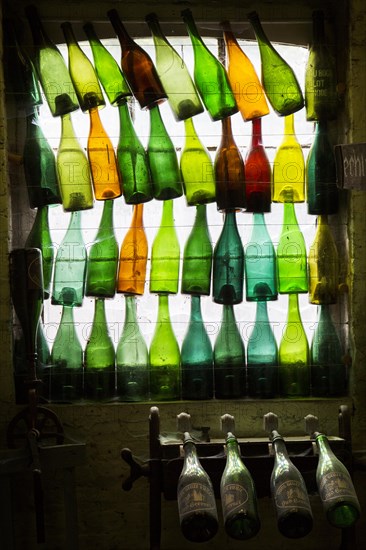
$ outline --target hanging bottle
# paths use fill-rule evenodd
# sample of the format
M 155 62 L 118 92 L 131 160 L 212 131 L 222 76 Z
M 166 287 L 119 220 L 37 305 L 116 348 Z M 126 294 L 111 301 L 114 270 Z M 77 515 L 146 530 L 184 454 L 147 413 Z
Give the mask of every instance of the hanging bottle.
M 308 415 L 305 419 L 306 425 L 306 431 L 311 435 L 311 439 L 315 439 L 317 449 L 319 458 L 316 473 L 316 478 L 319 496 L 328 521 L 332 526 L 343 529 L 350 527 L 358 520 L 361 514 L 360 504 L 349 472 L 347 468 L 334 453 L 331 447 L 327 436 L 319 431 L 318 424 L 318 419 L 312 415 Z
M 304 158 L 301 146 L 296 138 L 294 126 L 294 114 L 284 117 L 284 136 L 282 141 L 276 152 L 273 167 L 273 187 L 272 198 L 273 202 L 304 202 L 305 198 L 305 165 Z
M 184 247 L 182 273 L 181 293 L 186 294 L 209 295 L 211 287 L 211 277 L 213 252 L 211 239 L 207 222 L 207 209 L 206 205 L 198 205 L 196 208 L 196 214 L 194 224 L 186 242 Z
M 95 298 L 95 308 L 93 321 L 89 337 L 85 348 L 84 361 L 85 366 L 84 381 L 84 395 L 87 400 L 96 401 L 109 401 L 115 398 L 115 352 L 114 345 L 109 333 L 105 309 L 105 302 L 104 298 Z
M 117 393 L 119 400 L 131 402 L 140 401 L 146 401 L 148 397 L 149 356 L 147 346 L 139 326 L 136 307 L 136 296 L 132 295 L 125 295 L 125 319 L 121 336 L 118 343 L 116 351 L 117 387 Z
M 326 41 L 324 25 L 324 13 L 320 10 L 316 10 L 312 13 L 313 25 L 313 40 L 309 50 L 309 55 L 305 71 L 305 100 L 306 116 L 307 120 L 332 120 L 336 118 L 338 105 L 336 67 L 334 57 L 330 50 Z
M 222 132 L 221 141 L 216 153 L 214 164 L 216 187 L 216 200 L 218 210 L 226 210 L 233 209 L 240 210 L 246 207 L 245 175 L 244 162 L 240 151 L 234 139 L 232 132 L 231 119 L 228 117 L 221 120 Z
M 225 399 L 240 398 L 245 396 L 245 350 L 244 343 L 236 323 L 234 309 L 232 305 L 223 305 L 221 324 L 214 345 L 214 377 L 215 397 L 218 399 Z
M 288 310 L 286 324 L 284 328 L 279 348 L 279 391 L 281 396 L 286 397 L 305 397 L 309 395 L 310 391 L 310 362 L 308 340 L 302 322 L 299 310 L 298 298 L 298 294 L 288 294 Z
M 320 214 L 317 218 L 317 228 L 314 240 L 310 247 L 308 259 L 309 297 L 309 302 L 315 304 L 331 304 L 337 302 L 338 295 L 339 273 L 339 263 L 338 250 L 331 230 L 328 223 L 328 217 Z
M 249 212 L 271 212 L 271 192 L 272 178 L 271 167 L 264 147 L 262 141 L 262 118 L 252 120 L 252 136 L 251 143 L 247 151 L 244 162 L 245 172 L 246 196 L 246 210 Z
M 46 328 L 41 315 L 38 326 L 36 339 L 37 351 L 37 362 L 36 371 L 38 379 L 42 380 L 43 384 L 39 386 L 38 392 L 45 400 L 49 401 L 49 396 L 47 384 L 47 380 L 48 372 L 52 363 L 51 360 L 51 354 L 50 347 L 48 341 L 46 337 Z M 23 363 L 25 362 L 23 358 Z
M 293 70 L 289 65 L 279 54 L 268 39 L 263 29 L 259 18 L 257 12 L 250 12 L 248 18 L 256 36 L 260 52 L 261 60 L 261 77 L 262 85 L 269 101 L 274 111 L 280 116 L 286 116 L 300 110 L 304 105 L 304 98 L 300 86 Z
M 81 217 L 80 212 L 76 211 L 71 213 L 68 228 L 57 251 L 55 262 L 51 303 L 54 305 L 77 306 L 81 306 L 83 302 L 85 286 L 85 279 L 87 255 L 85 246 L 81 230 Z
M 115 295 L 117 273 L 119 252 L 118 248 L 118 244 L 115 236 L 113 222 L 113 212 L 114 200 L 104 200 L 103 210 L 97 233 L 89 249 L 87 262 L 85 294 L 88 296 L 111 298 Z
M 89 41 L 91 47 L 94 63 L 95 71 L 109 101 L 112 106 L 117 106 L 124 102 L 126 98 L 130 97 L 132 93 L 126 80 L 118 64 L 112 55 L 99 39 L 92 23 L 88 22 L 83 27 L 85 33 Z
M 182 177 L 185 196 L 186 196 L 187 206 L 210 203 L 215 201 L 215 178 L 213 164 L 209 153 L 207 149 L 200 140 L 195 130 L 193 119 L 189 118 L 184 121 L 185 127 L 185 143 L 181 153 L 180 164 L 180 169 Z
M 236 304 L 242 302 L 243 298 L 244 270 L 244 251 L 241 239 L 238 231 L 235 211 L 227 211 L 224 216 L 224 224 L 219 238 L 214 249 L 213 262 L 213 298 L 216 303 L 225 304 Z
M 27 116 L 27 121 L 26 134 L 23 151 L 23 165 L 28 194 L 29 204 L 31 208 L 41 207 L 51 204 L 61 204 L 61 199 L 56 164 L 55 156 L 49 143 L 45 137 L 39 122 L 37 108 L 33 113 Z
M 149 13 L 145 18 L 152 34 L 155 47 L 155 63 L 156 69 L 165 91 L 168 97 L 168 102 L 177 121 L 186 120 L 204 111 L 203 107 L 194 83 L 185 64 L 184 60 L 171 45 L 162 31 L 156 13 Z
M 121 65 L 123 73 L 137 101 L 142 109 L 150 108 L 165 101 L 167 96 L 154 65 L 148 53 L 131 38 L 119 17 L 117 10 L 113 9 L 106 12 L 109 18 L 120 43 L 122 52 Z
M 245 247 L 245 275 L 246 301 L 277 300 L 277 270 L 275 250 L 266 226 L 264 214 L 260 213 L 253 213 L 253 225 L 251 237 Z
M 182 386 L 182 399 L 195 400 L 203 400 L 212 399 L 213 395 L 213 352 L 211 343 L 202 319 L 201 306 L 201 299 L 199 295 L 191 295 L 191 309 L 189 325 L 181 346 L 181 364 Z
M 274 413 L 269 413 L 264 416 L 264 430 L 269 433 L 269 438 L 272 444 L 272 448 L 274 456 L 274 463 L 270 483 L 272 499 L 276 512 L 278 529 L 283 536 L 293 539 L 304 537 L 312 531 L 313 523 L 313 518 L 306 486 L 303 478 L 300 472 L 293 463 L 290 458 L 283 438 L 278 432 L 278 418 Z
M 310 354 L 312 395 L 318 397 L 329 397 L 346 395 L 347 391 L 347 371 L 341 344 L 335 325 L 332 318 L 329 304 L 318 305 L 318 317 L 316 326 L 311 343 Z
M 66 114 L 61 117 L 62 122 L 61 135 L 60 141 L 57 153 L 57 168 L 63 208 L 66 211 L 72 211 L 89 209 L 93 207 L 93 191 L 89 163 L 86 155 L 80 144 L 78 139 L 75 134 L 70 114 Z
M 199 33 L 191 11 L 190 9 L 185 9 L 181 13 L 192 43 L 194 56 L 194 79 L 196 87 L 207 110 L 212 120 L 215 121 L 228 117 L 239 111 L 230 85 L 228 76 L 223 65 L 206 46 Z
M 275 337 L 268 317 L 267 301 L 257 301 L 255 322 L 247 343 L 247 377 L 248 393 L 249 397 L 262 399 L 273 398 L 277 396 L 278 392 L 278 349 Z
M 147 153 L 153 186 L 153 195 L 156 200 L 167 200 L 176 198 L 182 196 L 183 192 L 178 160 L 176 151 L 173 143 L 166 129 L 160 113 L 159 106 L 155 106 L 150 109 L 150 133 L 147 148 Z
M 64 306 L 62 310 L 62 314 L 60 322 L 52 348 L 51 359 L 51 366 L 49 370 L 48 384 L 49 398 L 51 402 L 73 402 L 81 399 L 83 391 L 83 352 L 80 341 L 77 334 L 73 314 L 74 308 L 69 306 Z
M 37 212 L 32 226 L 25 243 L 25 248 L 37 248 L 41 251 L 42 255 L 43 281 L 44 295 L 44 299 L 49 298 L 50 292 L 50 287 L 53 267 L 54 255 L 54 246 L 51 238 L 48 219 L 48 206 L 37 208 Z
M 231 87 L 234 93 L 237 105 L 245 122 L 269 114 L 269 110 L 265 95 L 262 86 L 252 63 L 243 50 L 239 45 L 228 21 L 221 22 L 223 29 L 223 35 L 225 43 L 227 55 L 227 71 Z
M 163 202 L 161 223 L 152 245 L 151 258 L 150 285 L 150 292 L 154 293 L 178 293 L 180 261 L 180 247 L 174 223 L 173 210 L 173 200 L 167 200 Z
M 183 433 L 183 454 L 184 458 L 183 467 L 178 480 L 177 489 L 177 497 L 180 527 L 185 538 L 191 542 L 200 542 L 204 543 L 214 537 L 218 530 L 218 518 L 214 491 L 212 483 L 208 475 L 202 466 L 198 457 L 196 446 L 189 432 L 191 428 L 190 415 L 182 412 L 178 417 L 178 431 Z
M 308 213 L 313 215 L 326 214 L 334 214 L 338 212 L 339 194 L 336 182 L 336 164 L 334 151 L 329 139 L 327 131 L 327 123 L 324 121 L 319 121 L 315 123 L 315 133 L 314 140 L 309 152 L 306 163 L 306 181 L 307 191 Z
M 225 435 L 226 462 L 220 483 L 220 493 L 224 524 L 227 535 L 237 540 L 247 540 L 255 536 L 258 532 L 260 528 L 260 521 L 258 513 L 256 493 L 254 483 L 250 473 L 242 459 L 239 444 L 234 434 L 235 426 L 235 421 L 233 416 L 226 414 L 221 417 L 221 428 Z
M 123 193 L 126 204 L 136 204 L 148 202 L 153 198 L 153 191 L 148 160 L 146 151 L 136 133 L 130 114 L 128 103 L 125 101 L 118 105 L 120 124 L 120 134 L 117 149 L 117 159 L 123 185 Z
M 294 202 L 284 202 L 284 209 L 283 224 L 277 250 L 278 284 L 278 289 L 280 293 L 300 293 L 307 292 L 308 288 L 307 269 L 307 259 L 305 241 L 297 220 Z
M 161 294 L 159 298 L 158 316 L 156 326 L 150 346 L 149 352 L 150 384 L 150 399 L 154 401 L 159 401 L 176 400 L 180 398 L 180 352 L 178 343 L 171 323 L 169 309 L 169 296 Z
M 79 107 L 73 84 L 67 67 L 63 57 L 56 45 L 49 38 L 44 29 L 38 13 L 37 9 L 33 4 L 25 7 L 25 13 L 29 23 L 32 33 L 35 52 L 34 62 L 38 76 L 40 82 L 52 115 L 55 116 L 60 116 L 78 109 Z
M 123 240 L 120 251 L 117 285 L 117 292 L 141 295 L 144 293 L 146 274 L 147 259 L 148 253 L 148 244 L 143 222 L 143 204 L 136 204 L 133 208 L 133 212 L 131 224 Z

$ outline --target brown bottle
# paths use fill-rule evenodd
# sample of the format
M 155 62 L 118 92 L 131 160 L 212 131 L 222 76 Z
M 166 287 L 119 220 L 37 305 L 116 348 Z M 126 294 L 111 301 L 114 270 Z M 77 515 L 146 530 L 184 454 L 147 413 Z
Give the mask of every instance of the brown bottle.
M 123 72 L 133 93 L 135 98 L 139 102 L 141 109 L 151 108 L 154 105 L 162 103 L 167 97 L 154 65 L 150 57 L 145 50 L 138 45 L 129 35 L 120 19 L 117 10 L 113 9 L 106 12 L 109 18 L 120 42 L 122 53 L 121 63 Z

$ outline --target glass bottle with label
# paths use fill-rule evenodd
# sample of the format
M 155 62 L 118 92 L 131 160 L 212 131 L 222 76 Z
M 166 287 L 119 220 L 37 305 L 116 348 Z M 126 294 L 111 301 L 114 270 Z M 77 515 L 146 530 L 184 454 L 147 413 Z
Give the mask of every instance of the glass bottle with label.
M 26 240 L 25 247 L 28 248 L 37 248 L 41 251 L 42 255 L 43 280 L 44 296 L 45 299 L 49 298 L 51 281 L 55 251 L 50 232 L 48 215 L 49 215 L 49 206 L 44 206 L 38 208 L 31 230 Z
M 338 250 L 326 215 L 319 215 L 317 218 L 317 230 L 313 242 L 310 247 L 308 257 L 309 300 L 313 304 L 332 304 L 337 302 L 338 297 L 339 275 L 339 263 Z
M 262 118 L 252 120 L 252 139 L 244 160 L 245 172 L 246 200 L 246 210 L 249 212 L 271 212 L 271 196 L 272 174 L 271 167 L 262 140 Z

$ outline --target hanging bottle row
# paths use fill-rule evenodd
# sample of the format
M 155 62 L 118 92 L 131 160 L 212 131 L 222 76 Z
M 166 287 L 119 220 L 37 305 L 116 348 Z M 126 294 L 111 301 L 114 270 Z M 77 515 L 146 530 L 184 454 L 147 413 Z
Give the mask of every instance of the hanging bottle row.
M 154 13 L 145 17 L 154 42 L 155 61 L 128 33 L 115 9 L 107 13 L 121 48 L 121 65 L 99 39 L 91 22 L 82 26 L 91 48 L 93 64 L 76 41 L 71 23 L 61 24 L 67 47 L 69 65 L 47 35 L 34 6 L 27 6 L 26 15 L 33 35 L 34 55 L 31 61 L 14 34 L 8 37 L 16 51 L 23 87 L 10 75 L 19 109 L 27 113 L 27 127 L 23 155 L 30 208 L 37 208 L 34 224 L 24 245 L 42 251 L 45 305 L 63 309 L 51 352 L 40 323 L 38 333 L 38 355 L 48 389 L 44 396 L 51 400 L 72 401 L 82 399 L 160 400 L 282 396 L 289 397 L 342 395 L 346 390 L 347 370 L 331 307 L 337 303 L 340 280 L 338 251 L 328 217 L 338 212 L 335 159 L 326 123 L 335 118 L 338 105 L 334 61 L 325 41 L 323 12 L 313 12 L 313 43 L 306 66 L 304 96 L 294 71 L 268 40 L 256 12 L 248 15 L 260 52 L 261 78 L 239 44 L 227 20 L 221 23 L 226 52 L 225 67 L 204 43 L 190 10 L 181 12 L 193 50 L 194 65 L 191 74 L 184 60 L 167 40 Z M 191 295 L 191 313 L 185 336 L 180 347 L 170 319 L 169 294 Z M 138 322 L 135 297 L 143 294 L 148 284 L 150 294 L 158 294 L 158 311 L 148 311 L 149 322 L 157 324 L 148 349 Z M 117 344 L 109 335 L 105 300 L 117 294 L 125 294 L 125 323 Z M 262 134 L 262 123 L 268 115 L 284 117 L 283 139 L 276 139 L 275 156 L 270 162 Z M 38 79 L 51 115 L 61 122 L 56 154 L 43 132 L 38 114 L 42 99 Z M 201 314 L 201 297 L 211 296 L 221 309 L 221 321 L 214 341 L 208 334 Z M 310 346 L 299 311 L 299 295 L 309 292 L 309 302 L 318 306 L 318 320 Z M 287 318 L 281 338 L 275 338 L 266 305 L 287 294 Z M 74 314 L 88 299 L 94 302 L 94 318 L 84 347 L 79 343 Z M 257 304 L 253 328 L 246 347 L 234 315 L 242 301 Z M 294 115 L 305 106 L 306 119 L 315 125 L 306 161 L 295 132 Z M 213 148 L 206 146 L 193 121 L 207 114 L 221 136 Z M 296 215 L 302 201 L 317 230 L 308 249 Z M 105 128 L 102 109 L 108 103 L 118 111 L 118 143 L 114 145 Z M 184 137 L 180 157 L 164 116 L 164 103 L 168 103 Z M 69 224 L 62 239 L 54 239 L 60 225 L 49 228 L 50 206 L 60 205 Z M 99 209 L 98 228 L 91 242 L 85 242 L 82 216 Z M 88 123 L 88 138 L 84 149 L 73 121 L 79 106 Z M 188 209 L 184 247 L 178 236 L 174 213 L 178 207 Z M 238 114 L 250 140 L 245 155 L 232 126 Z M 131 97 L 146 115 L 144 135 L 137 133 Z M 117 221 L 114 212 L 120 201 L 132 207 L 132 218 Z M 279 220 L 266 227 L 274 209 L 280 212 L 282 228 L 276 243 L 272 230 Z M 207 220 L 207 212 L 213 205 L 223 214 L 215 230 Z M 152 227 L 144 228 L 144 209 L 154 204 L 154 238 Z M 253 231 L 245 240 L 239 233 L 245 215 Z M 114 229 L 126 228 L 119 246 Z M 158 224 L 156 201 L 161 201 L 161 220 Z

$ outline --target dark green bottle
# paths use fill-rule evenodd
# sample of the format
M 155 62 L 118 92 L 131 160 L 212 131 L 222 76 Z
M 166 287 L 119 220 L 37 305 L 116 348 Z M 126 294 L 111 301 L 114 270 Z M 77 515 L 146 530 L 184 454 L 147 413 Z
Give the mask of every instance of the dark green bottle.
M 123 193 L 126 204 L 137 204 L 150 201 L 153 197 L 153 190 L 147 153 L 136 133 L 130 114 L 128 103 L 124 100 L 119 106 L 120 131 L 119 140 L 117 148 L 117 158 L 123 184 Z
M 267 301 L 257 301 L 255 322 L 247 344 L 247 374 L 248 396 L 255 398 L 275 398 L 278 392 L 278 349 L 276 341 L 268 316 L 267 305 Z
M 220 329 L 214 344 L 214 378 L 215 398 L 221 399 L 239 398 L 245 396 L 245 350 L 244 343 L 236 323 L 234 309 L 232 305 L 223 305 L 222 319 Z
M 277 271 L 276 256 L 274 247 L 266 226 L 264 214 L 260 213 L 253 213 L 253 224 L 252 233 L 249 241 L 245 246 L 245 272 L 246 294 L 246 301 L 277 300 Z
M 158 104 L 150 109 L 150 133 L 147 148 L 147 152 L 153 186 L 153 195 L 156 200 L 164 200 L 173 199 L 182 196 L 183 192 L 182 184 L 178 160 L 176 150 L 163 122 Z
M 318 307 L 318 318 L 316 328 L 312 339 L 310 351 L 311 375 L 312 395 L 319 397 L 328 397 L 346 395 L 347 391 L 347 375 L 346 366 L 344 362 L 344 355 L 339 337 L 333 322 L 329 305 L 323 304 Z
M 182 399 L 211 399 L 213 396 L 213 353 L 212 346 L 203 321 L 201 311 L 201 300 L 200 296 L 191 295 L 191 311 L 188 329 L 184 337 L 181 348 Z
M 55 251 L 50 232 L 48 217 L 49 213 L 48 206 L 44 206 L 38 208 L 31 230 L 27 238 L 25 245 L 26 248 L 38 248 L 42 254 L 43 279 L 44 293 L 44 297 L 45 299 L 49 298 L 51 281 Z
M 243 298 L 244 270 L 244 251 L 242 242 L 238 231 L 235 211 L 227 211 L 224 215 L 224 225 L 219 238 L 214 249 L 213 262 L 213 298 L 216 303 L 225 304 L 236 304 L 242 302 Z
M 89 250 L 87 262 L 85 295 L 89 296 L 111 298 L 115 295 L 119 252 L 118 244 L 115 235 L 113 221 L 113 210 L 114 202 L 112 199 L 104 201 L 103 210 L 98 230 Z
M 309 152 L 306 163 L 306 178 L 308 213 L 312 215 L 329 214 L 334 214 L 338 212 L 339 198 L 339 192 L 336 183 L 336 164 L 334 150 L 329 138 L 328 134 L 326 121 L 322 120 L 315 123 L 316 126 L 314 140 Z
M 198 205 L 196 208 L 196 214 L 194 224 L 186 242 L 184 247 L 183 260 L 183 268 L 181 290 L 182 294 L 188 294 L 209 295 L 211 286 L 212 257 L 213 255 L 212 244 L 207 221 L 207 210 L 206 205 Z
M 23 165 L 28 194 L 29 204 L 31 208 L 40 207 L 51 204 L 61 204 L 61 198 L 55 156 L 49 143 L 45 137 L 39 122 L 37 110 L 35 109 L 33 113 L 27 116 L 27 123 L 26 134 L 23 151 Z

